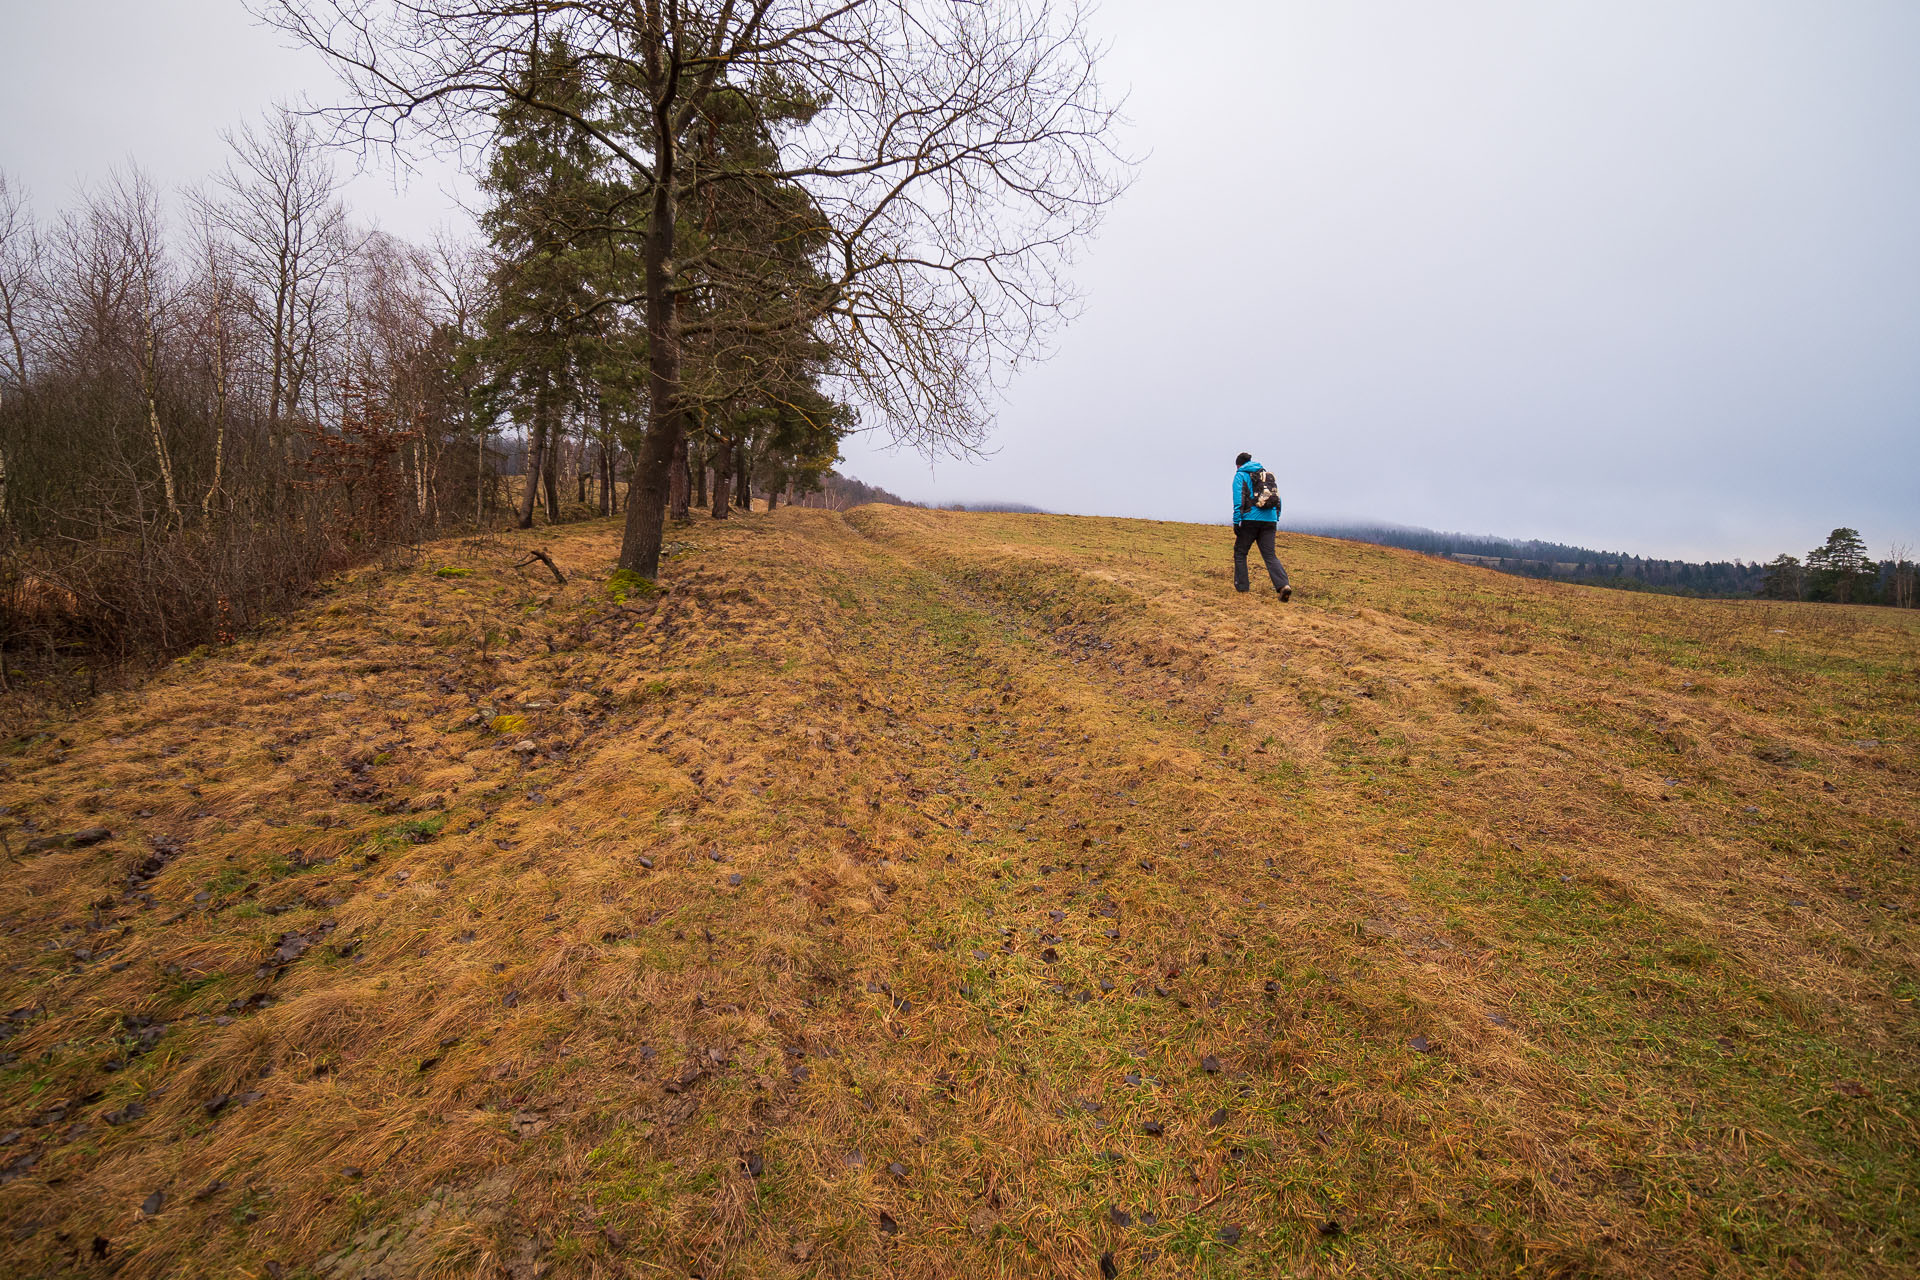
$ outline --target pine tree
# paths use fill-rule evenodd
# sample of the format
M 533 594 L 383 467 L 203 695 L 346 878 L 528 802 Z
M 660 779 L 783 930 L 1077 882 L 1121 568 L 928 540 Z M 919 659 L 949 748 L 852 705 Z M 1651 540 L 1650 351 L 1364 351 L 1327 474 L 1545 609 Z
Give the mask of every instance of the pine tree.
M 1864 602 L 1871 593 L 1870 562 L 1866 546 L 1858 531 L 1847 527 L 1833 529 L 1825 545 L 1810 552 L 1806 561 L 1809 598 L 1843 603 Z
M 620 288 L 622 264 L 619 244 L 608 237 L 606 212 L 620 199 L 585 134 L 561 114 L 513 102 L 497 113 L 494 154 L 482 184 L 492 203 L 481 219 L 497 258 L 493 276 L 495 302 L 484 318 L 480 360 L 491 373 L 483 393 L 489 416 L 510 415 L 527 429 L 526 487 L 520 497 L 519 526 L 530 527 L 538 488 L 545 487 L 549 521 L 558 516 L 557 459 L 560 434 L 570 412 L 601 408 L 590 382 L 609 365 L 610 323 L 595 304 Z M 566 42 L 555 37 L 528 55 L 525 96 L 589 118 L 601 104 Z
M 1783 553 L 1765 566 L 1765 575 L 1759 593 L 1762 597 L 1780 600 L 1797 600 L 1801 598 L 1803 586 L 1803 576 L 1801 563 L 1797 556 Z

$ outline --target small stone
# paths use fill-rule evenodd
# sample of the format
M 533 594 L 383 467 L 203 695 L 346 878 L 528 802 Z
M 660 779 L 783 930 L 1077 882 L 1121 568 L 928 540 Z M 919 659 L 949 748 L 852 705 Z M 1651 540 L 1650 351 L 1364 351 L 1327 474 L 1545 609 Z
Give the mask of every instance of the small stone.
M 743 874 L 736 872 L 730 874 L 728 878 L 728 882 L 730 886 L 737 887 L 743 883 Z
M 899 1229 L 898 1224 L 892 1216 L 884 1211 L 878 1214 L 878 1226 L 881 1231 L 890 1236 L 897 1234 Z
M 1205 1055 L 1201 1060 L 1200 1066 L 1202 1071 L 1208 1074 L 1217 1074 L 1223 1069 L 1220 1061 L 1215 1055 Z
M 1411 1038 L 1407 1043 L 1410 1050 L 1416 1053 L 1425 1054 L 1431 1052 L 1434 1047 L 1427 1037 L 1422 1035 Z
M 908 1172 L 906 1167 L 901 1163 L 897 1161 L 889 1163 L 887 1167 L 888 1173 L 897 1180 L 905 1180 Z
M 1108 1213 L 1111 1222 L 1116 1226 L 1124 1228 L 1132 1225 L 1134 1220 L 1131 1214 L 1116 1205 L 1110 1205 Z
M 1208 1120 L 1211 1127 L 1218 1128 L 1226 1124 L 1229 1117 L 1227 1109 L 1223 1107 L 1214 1111 Z
M 1228 1246 L 1234 1246 L 1238 1244 L 1242 1235 L 1242 1228 L 1236 1224 L 1229 1224 L 1221 1227 L 1219 1231 L 1219 1239 Z
M 750 1177 L 759 1178 L 764 1171 L 764 1159 L 760 1151 L 748 1152 L 745 1158 L 745 1168 Z
M 1150 1120 L 1142 1123 L 1140 1127 L 1142 1133 L 1151 1136 L 1164 1136 L 1165 1128 L 1163 1122 Z
M 511 748 L 512 752 L 523 755 L 528 755 L 538 751 L 537 744 L 530 739 L 523 739 Z
M 151 1216 L 158 1215 L 162 1210 L 166 1201 L 166 1196 L 163 1190 L 155 1190 L 144 1200 L 141 1206 L 141 1211 L 144 1215 Z
M 639 864 L 642 868 L 651 870 L 654 866 L 654 861 L 650 856 L 641 855 L 638 860 Z

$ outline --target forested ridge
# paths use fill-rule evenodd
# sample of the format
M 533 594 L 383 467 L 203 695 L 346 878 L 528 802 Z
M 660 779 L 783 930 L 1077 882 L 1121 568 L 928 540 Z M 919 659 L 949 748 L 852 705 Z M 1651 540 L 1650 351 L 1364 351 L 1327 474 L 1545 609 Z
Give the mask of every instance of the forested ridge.
M 1783 556 L 1768 564 L 1740 561 L 1693 562 L 1602 551 L 1553 541 L 1451 533 L 1385 523 L 1288 521 L 1285 527 L 1303 532 L 1413 550 L 1522 576 L 1695 597 L 1747 597 L 1886 604 L 1911 608 L 1915 603 L 1915 566 L 1909 549 L 1896 547 L 1887 558 L 1874 562 L 1854 529 L 1837 529 L 1826 545 L 1809 554 L 1804 570 L 1798 556 Z

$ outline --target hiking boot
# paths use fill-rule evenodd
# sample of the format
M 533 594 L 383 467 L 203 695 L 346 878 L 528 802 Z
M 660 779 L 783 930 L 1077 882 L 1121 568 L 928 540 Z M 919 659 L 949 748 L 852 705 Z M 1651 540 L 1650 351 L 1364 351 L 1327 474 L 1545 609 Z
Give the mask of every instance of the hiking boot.
M 1292 593 L 1292 587 L 1289 585 L 1280 589 L 1279 594 L 1279 599 L 1284 603 L 1290 601 Z

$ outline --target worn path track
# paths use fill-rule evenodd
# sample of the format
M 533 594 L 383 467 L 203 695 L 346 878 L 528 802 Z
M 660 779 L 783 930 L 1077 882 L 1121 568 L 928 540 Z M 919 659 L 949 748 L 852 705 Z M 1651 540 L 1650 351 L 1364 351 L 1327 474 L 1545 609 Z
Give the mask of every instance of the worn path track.
M 544 538 L 574 580 L 559 591 L 511 569 L 524 539 L 436 546 L 420 564 L 358 574 L 301 617 L 18 746 L 4 781 L 15 856 L 0 903 L 9 1008 L 0 1246 L 19 1273 L 425 1275 L 1417 1274 L 1899 1274 L 1915 1264 L 1914 866 L 1914 630 L 1905 618 L 1638 598 L 1516 581 L 1383 550 L 1295 539 L 1296 605 L 1222 591 L 1217 532 L 1186 526 L 861 509 L 694 525 L 653 597 L 609 598 L 614 533 L 598 526 Z M 23 853 L 24 838 L 106 827 L 103 843 Z

